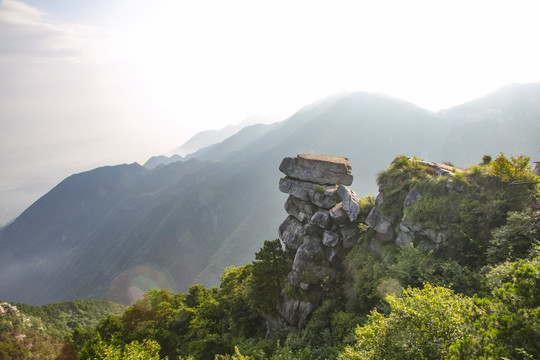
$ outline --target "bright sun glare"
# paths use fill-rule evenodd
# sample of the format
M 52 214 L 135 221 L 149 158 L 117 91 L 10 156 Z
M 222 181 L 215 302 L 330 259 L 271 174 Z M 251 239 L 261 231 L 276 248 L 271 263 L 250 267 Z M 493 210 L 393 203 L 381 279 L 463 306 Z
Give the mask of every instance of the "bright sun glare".
M 187 123 L 192 122 L 194 130 L 204 123 L 208 127 L 219 127 L 228 122 L 237 122 L 253 113 L 277 111 L 282 116 L 288 115 L 306 103 L 335 92 L 362 90 L 382 92 L 411 101 L 430 110 L 439 110 L 482 95 L 509 82 L 529 81 L 539 76 L 535 64 L 538 57 L 530 56 L 530 38 L 537 26 L 533 14 L 524 3 L 478 2 L 458 2 L 444 3 L 428 1 L 398 2 L 357 2 L 341 1 L 330 4 L 322 2 L 275 2 L 262 4 L 249 1 L 219 2 L 194 2 L 161 1 L 130 4 L 130 11 L 126 12 L 125 3 L 120 2 L 110 9 L 117 43 L 116 50 L 145 102 L 152 104 L 155 114 L 167 121 Z

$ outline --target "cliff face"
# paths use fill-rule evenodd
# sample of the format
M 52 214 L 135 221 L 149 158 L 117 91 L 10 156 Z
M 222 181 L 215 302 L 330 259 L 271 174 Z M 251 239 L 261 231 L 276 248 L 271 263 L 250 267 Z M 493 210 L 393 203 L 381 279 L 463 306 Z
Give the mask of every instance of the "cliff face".
M 395 185 L 389 189 L 389 185 L 386 180 L 382 179 L 375 205 L 364 222 L 376 233 L 376 240 L 384 242 L 394 241 L 397 246 L 409 246 L 415 238 L 422 240 L 422 245 L 424 249 L 435 248 L 447 241 L 449 236 L 446 226 L 443 222 L 436 224 L 429 224 L 413 220 L 407 214 L 407 209 L 425 197 L 417 188 L 411 188 L 404 192 L 404 199 L 397 194 Z M 451 192 L 457 193 L 453 187 L 453 183 L 449 180 L 457 173 L 461 173 L 463 170 L 444 164 L 429 162 L 417 159 L 408 158 L 407 161 L 414 163 L 417 167 L 430 173 L 432 177 L 439 180 L 442 191 L 445 195 Z M 385 200 L 385 194 L 389 194 L 394 198 L 392 202 L 398 199 L 398 204 L 393 204 L 395 210 L 386 212 L 382 210 Z M 376 247 L 376 241 L 372 246 L 374 250 Z
M 279 190 L 290 195 L 284 206 L 289 215 L 279 228 L 279 236 L 294 259 L 291 271 L 288 276 L 288 283 L 283 291 L 278 304 L 278 311 L 289 326 L 302 327 L 309 316 L 316 308 L 321 296 L 320 285 L 326 277 L 330 277 L 335 273 L 337 266 L 352 247 L 363 240 L 358 226 L 360 213 L 358 196 L 345 185 L 352 185 L 351 165 L 348 160 L 342 157 L 310 155 L 299 155 L 293 158 L 287 157 L 281 162 L 280 169 L 286 176 L 280 180 Z
M 357 194 L 346 186 L 352 185 L 351 166 L 348 160 L 342 157 L 309 155 L 284 158 L 279 168 L 286 176 L 280 180 L 279 190 L 289 195 L 284 208 L 289 215 L 279 227 L 279 237 L 294 260 L 287 283 L 278 301 L 277 309 L 282 319 L 269 319 L 267 326 L 271 332 L 275 328 L 289 326 L 302 328 L 309 317 L 318 306 L 322 298 L 322 284 L 335 276 L 339 271 L 343 271 L 342 262 L 352 247 L 364 241 L 369 241 L 368 248 L 376 252 L 383 243 L 393 243 L 397 246 L 407 246 L 420 243 L 424 249 L 436 248 L 447 242 L 451 234 L 446 221 L 421 221 L 418 216 L 412 218 L 410 210 L 419 202 L 433 201 L 429 197 L 433 190 L 405 186 L 415 175 L 422 174 L 430 179 L 430 183 L 443 198 L 461 193 L 458 177 L 453 176 L 464 171 L 450 165 L 428 162 L 414 158 L 398 157 L 386 172 L 382 172 L 378 180 L 380 187 L 375 203 L 368 213 L 362 213 Z

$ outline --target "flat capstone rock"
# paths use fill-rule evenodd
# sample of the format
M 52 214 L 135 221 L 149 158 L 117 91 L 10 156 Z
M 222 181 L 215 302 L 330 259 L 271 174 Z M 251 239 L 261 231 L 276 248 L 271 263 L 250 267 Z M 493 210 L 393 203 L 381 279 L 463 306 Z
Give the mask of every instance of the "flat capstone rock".
M 351 166 L 347 158 L 327 155 L 317 155 L 301 154 L 294 157 L 287 157 L 283 159 L 280 165 L 279 170 L 288 176 L 297 180 L 306 181 L 318 184 L 336 184 L 351 185 L 353 180 Z

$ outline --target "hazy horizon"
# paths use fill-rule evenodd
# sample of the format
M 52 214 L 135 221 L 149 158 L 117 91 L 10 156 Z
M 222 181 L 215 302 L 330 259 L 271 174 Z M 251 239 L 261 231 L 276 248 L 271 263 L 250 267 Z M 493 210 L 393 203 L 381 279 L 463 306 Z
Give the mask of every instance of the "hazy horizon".
M 537 2 L 461 1 L 447 3 L 428 1 L 340 1 L 329 3 L 319 1 L 271 2 L 237 1 L 223 2 L 212 0 L 204 2 L 101 0 L 89 2 L 71 2 L 64 0 L 1 0 L 0 5 L 0 137 L 0 225 L 9 221 L 66 176 L 100 166 L 146 161 L 150 156 L 168 153 L 199 132 L 239 123 L 253 114 L 271 114 L 278 119 L 284 120 L 303 106 L 335 93 L 359 91 L 377 92 L 405 100 L 432 111 L 448 108 L 485 95 L 509 83 L 540 82 L 540 53 L 535 45 L 540 26 L 536 19 Z

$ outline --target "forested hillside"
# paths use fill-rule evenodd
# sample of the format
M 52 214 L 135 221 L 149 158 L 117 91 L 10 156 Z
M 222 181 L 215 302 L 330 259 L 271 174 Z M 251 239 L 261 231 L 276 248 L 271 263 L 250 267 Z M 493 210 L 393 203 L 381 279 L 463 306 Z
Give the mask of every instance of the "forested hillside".
M 284 291 L 297 291 L 287 285 L 292 259 L 279 240 L 266 241 L 251 264 L 225 269 L 218 287 L 191 286 L 187 293 L 174 293 L 167 290 L 150 290 L 121 315 L 110 315 L 94 327 L 74 331 L 67 339 L 73 352 L 81 359 L 124 359 L 138 357 L 148 359 L 392 359 L 535 359 L 540 351 L 540 178 L 531 172 L 527 156 L 507 157 L 501 153 L 494 158 L 486 156 L 476 165 L 463 170 L 447 164 L 450 171 L 444 174 L 438 173 L 421 159 L 398 156 L 388 168 L 379 173 L 378 180 L 381 191 L 377 200 L 366 198 L 360 200 L 360 206 L 394 224 L 393 235 L 361 222 L 362 239 L 337 267 L 334 273 L 317 284 L 322 294 L 315 310 L 302 328 L 294 328 L 281 321 L 276 306 Z M 411 242 L 403 242 L 399 234 L 409 231 Z M 445 237 L 433 237 L 427 229 L 437 229 Z M 16 338 L 17 332 L 11 328 L 2 335 Z M 281 323 L 281 328 L 269 324 Z
M 0 299 L 37 305 L 81 298 L 99 298 L 129 304 L 150 288 L 159 287 L 175 292 L 185 292 L 193 284 L 216 286 L 223 268 L 230 265 L 240 266 L 253 260 L 253 255 L 267 239 L 275 238 L 284 215 L 283 207 L 286 197 L 277 191 L 280 176 L 276 170 L 283 157 L 301 153 L 347 156 L 353 167 L 354 181 L 350 188 L 362 196 L 377 191 L 376 173 L 400 153 L 440 162 L 451 160 L 456 167 L 466 167 L 478 162 L 482 155 L 499 153 L 536 155 L 540 128 L 540 87 L 538 83 L 506 87 L 485 97 L 439 113 L 430 112 L 410 103 L 380 94 L 360 92 L 329 98 L 302 109 L 283 122 L 247 127 L 223 141 L 189 155 L 186 159 L 151 169 L 135 164 L 103 167 L 69 177 L 36 202 L 12 223 L 0 230 Z
M 12 304 L 5 302 L 0 302 L 0 359 L 71 359 L 76 357 L 71 347 L 64 338 L 70 338 L 77 329 L 87 329 L 92 327 L 109 315 L 120 315 L 125 311 L 126 306 L 102 300 L 77 300 L 54 304 L 50 304 L 39 307 L 23 304 Z

